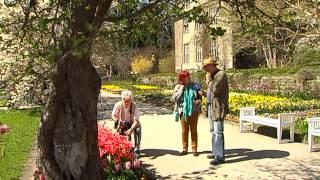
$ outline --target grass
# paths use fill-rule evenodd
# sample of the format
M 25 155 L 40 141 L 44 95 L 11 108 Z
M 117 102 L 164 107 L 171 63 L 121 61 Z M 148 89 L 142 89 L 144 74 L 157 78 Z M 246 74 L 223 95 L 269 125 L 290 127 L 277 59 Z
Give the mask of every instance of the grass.
M 27 157 L 31 149 L 33 143 L 35 139 L 40 115 L 39 110 L 10 110 L 6 111 L 0 111 L 0 121 L 6 124 L 10 127 L 11 131 L 7 133 L 0 135 L 0 180 L 4 180 L 17 179 L 21 176 L 22 169 L 27 159 Z

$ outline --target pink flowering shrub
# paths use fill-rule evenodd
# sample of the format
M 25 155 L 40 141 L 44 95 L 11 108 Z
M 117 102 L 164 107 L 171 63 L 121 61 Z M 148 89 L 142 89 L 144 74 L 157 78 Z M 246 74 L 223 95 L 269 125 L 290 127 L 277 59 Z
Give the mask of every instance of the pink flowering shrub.
M 108 129 L 101 126 L 99 126 L 98 129 L 98 142 L 100 153 L 100 157 L 105 158 L 111 158 L 112 161 L 116 164 L 122 163 L 126 161 L 132 161 L 134 158 L 134 154 L 132 151 L 132 146 L 131 142 L 128 141 L 126 136 L 119 135 L 118 133 L 112 133 L 112 131 Z
M 100 126 L 98 126 L 98 144 L 100 152 L 100 156 L 102 160 L 102 165 L 107 175 L 107 179 L 117 178 L 121 178 L 123 177 L 133 179 L 138 179 L 144 176 L 145 172 L 142 166 L 141 161 L 136 158 L 133 152 L 132 143 L 128 140 L 126 136 L 123 136 L 117 133 L 113 133 L 110 129 Z

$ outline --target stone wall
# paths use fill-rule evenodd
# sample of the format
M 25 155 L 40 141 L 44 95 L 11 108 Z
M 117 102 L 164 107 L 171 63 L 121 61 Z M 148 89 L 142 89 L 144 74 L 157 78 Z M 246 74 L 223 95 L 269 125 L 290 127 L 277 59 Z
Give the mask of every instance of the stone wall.
M 231 90 L 238 91 L 251 91 L 261 93 L 270 93 L 288 95 L 296 94 L 300 93 L 309 94 L 316 97 L 320 97 L 320 77 L 316 77 L 316 79 L 312 80 L 308 80 L 302 81 L 296 80 L 295 76 L 268 77 L 260 77 L 248 76 L 241 73 L 236 73 L 234 74 L 228 74 L 229 80 L 229 86 Z M 168 76 L 152 76 L 148 77 L 140 77 L 136 80 L 140 83 L 145 84 L 150 84 L 162 86 L 170 86 L 174 87 L 176 83 L 176 77 Z
M 229 85 L 232 90 L 239 91 L 252 91 L 262 93 L 278 93 L 286 95 L 290 95 L 300 93 L 308 94 L 312 95 L 316 97 L 320 97 L 320 77 L 315 78 L 317 79 L 311 80 L 299 81 L 293 76 L 271 77 L 262 77 L 246 76 L 240 73 L 229 75 Z

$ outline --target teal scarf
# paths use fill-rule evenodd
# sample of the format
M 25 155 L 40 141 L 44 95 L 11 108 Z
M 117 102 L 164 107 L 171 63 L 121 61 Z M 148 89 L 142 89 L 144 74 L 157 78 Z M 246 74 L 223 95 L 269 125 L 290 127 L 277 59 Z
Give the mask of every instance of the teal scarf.
M 190 117 L 192 115 L 193 111 L 193 106 L 194 92 L 193 88 L 189 85 L 186 87 L 185 88 L 183 94 L 183 107 L 182 111 L 183 117 L 187 122 L 187 117 Z

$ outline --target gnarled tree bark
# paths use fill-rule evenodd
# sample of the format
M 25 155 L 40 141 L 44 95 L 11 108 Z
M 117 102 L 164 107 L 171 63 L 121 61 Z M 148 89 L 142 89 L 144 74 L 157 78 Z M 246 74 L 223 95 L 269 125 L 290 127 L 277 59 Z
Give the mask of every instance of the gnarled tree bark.
M 101 81 L 95 69 L 90 62 L 90 55 L 92 47 L 92 42 L 97 32 L 101 26 L 104 20 L 103 18 L 110 6 L 113 0 L 89 0 L 87 1 L 73 1 L 70 18 L 71 18 L 71 23 L 68 29 L 69 34 L 64 41 L 60 43 L 62 56 L 56 58 L 55 68 L 53 73 L 51 91 L 49 99 L 45 109 L 42 115 L 38 136 L 38 144 L 40 151 L 40 155 L 39 159 L 41 168 L 43 169 L 47 179 L 64 180 L 97 180 L 102 179 L 102 170 L 97 141 L 97 104 Z
M 97 140 L 97 103 L 100 86 L 100 79 L 94 68 L 90 63 L 88 54 L 79 59 L 71 54 L 73 53 L 68 53 L 60 59 L 56 66 L 53 76 L 53 80 L 51 92 L 48 103 L 44 111 L 41 119 L 41 123 L 39 131 L 38 144 L 40 148 L 40 162 L 48 177 L 55 179 L 101 179 L 101 170 Z

